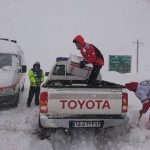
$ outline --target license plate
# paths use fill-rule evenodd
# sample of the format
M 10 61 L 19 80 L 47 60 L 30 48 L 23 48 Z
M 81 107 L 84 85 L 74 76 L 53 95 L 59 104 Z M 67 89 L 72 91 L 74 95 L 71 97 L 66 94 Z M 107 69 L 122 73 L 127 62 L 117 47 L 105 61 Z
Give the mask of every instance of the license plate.
M 87 127 L 92 128 L 90 127 L 102 128 L 104 123 L 104 121 L 70 121 L 69 123 L 69 127 L 72 128 L 78 128 L 82 127 L 89 128 Z

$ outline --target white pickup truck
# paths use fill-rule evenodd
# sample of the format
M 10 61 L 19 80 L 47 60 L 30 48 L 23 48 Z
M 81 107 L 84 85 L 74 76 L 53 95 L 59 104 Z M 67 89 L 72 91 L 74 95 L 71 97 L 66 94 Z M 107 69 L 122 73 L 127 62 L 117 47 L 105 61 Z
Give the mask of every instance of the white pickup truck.
M 98 84 L 93 86 L 89 86 L 86 84 L 86 80 L 82 79 L 78 80 L 74 79 L 69 81 L 66 77 L 64 81 L 68 82 L 64 82 L 60 79 L 52 79 L 52 72 L 55 72 L 56 66 L 60 65 L 56 61 L 55 65 L 50 72 L 47 80 L 42 86 L 40 95 L 39 118 L 39 127 L 46 129 L 57 128 L 63 128 L 67 129 L 72 128 L 90 128 L 94 127 L 99 128 L 104 128 L 118 126 L 126 125 L 128 122 L 127 111 L 128 113 L 128 95 L 124 86 L 117 84 L 101 80 Z M 67 76 L 66 75 L 65 66 L 63 71 L 64 72 L 63 76 Z M 61 65 L 65 65 L 65 61 L 61 61 Z M 65 84 L 68 83 L 70 84 Z

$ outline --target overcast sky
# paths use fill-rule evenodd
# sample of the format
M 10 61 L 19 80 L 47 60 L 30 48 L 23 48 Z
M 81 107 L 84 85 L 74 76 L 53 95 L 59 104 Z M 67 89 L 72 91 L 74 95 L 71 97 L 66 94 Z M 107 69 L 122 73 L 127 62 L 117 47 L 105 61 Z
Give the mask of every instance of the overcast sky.
M 72 53 L 80 55 L 76 49 L 75 45 L 72 42 L 74 36 L 79 34 L 83 35 L 86 41 L 93 44 L 101 50 L 104 55 L 106 61 L 105 65 L 104 70 L 108 70 L 107 59 L 109 55 L 116 54 L 126 54 L 133 55 L 133 63 L 137 62 L 136 61 L 136 45 L 132 43 L 137 41 L 137 39 L 144 44 L 140 44 L 140 58 L 141 70 L 142 72 L 143 66 L 149 68 L 149 56 L 146 54 L 149 53 L 150 45 L 150 0 L 0 0 L 0 36 L 2 37 L 14 39 L 18 40 L 18 43 L 22 48 L 25 52 L 26 60 L 29 67 L 36 61 L 39 60 L 44 69 L 50 67 L 54 63 L 56 56 L 68 56 Z M 143 63 L 141 59 L 145 58 Z

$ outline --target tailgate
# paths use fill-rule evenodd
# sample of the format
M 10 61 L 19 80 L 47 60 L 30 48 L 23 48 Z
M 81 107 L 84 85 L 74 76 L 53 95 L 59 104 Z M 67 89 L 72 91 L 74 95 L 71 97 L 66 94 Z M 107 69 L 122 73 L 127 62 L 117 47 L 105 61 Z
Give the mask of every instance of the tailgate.
M 71 89 L 67 88 L 69 89 L 55 89 L 49 91 L 48 100 L 48 114 L 55 115 L 59 114 L 60 115 L 76 115 L 81 114 L 79 115 L 98 114 L 107 114 L 111 115 L 116 114 L 121 114 L 122 112 L 122 90 L 120 89 L 86 89 L 82 88 L 76 89 Z

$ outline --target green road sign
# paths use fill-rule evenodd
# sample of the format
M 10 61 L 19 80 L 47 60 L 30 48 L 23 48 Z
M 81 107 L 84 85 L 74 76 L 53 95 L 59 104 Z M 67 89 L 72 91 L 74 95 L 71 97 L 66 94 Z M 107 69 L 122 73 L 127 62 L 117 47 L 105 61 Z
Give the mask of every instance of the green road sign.
M 116 71 L 120 73 L 127 73 L 131 72 L 131 61 L 132 57 L 128 55 L 109 55 L 109 71 Z

